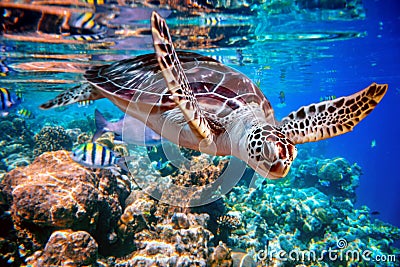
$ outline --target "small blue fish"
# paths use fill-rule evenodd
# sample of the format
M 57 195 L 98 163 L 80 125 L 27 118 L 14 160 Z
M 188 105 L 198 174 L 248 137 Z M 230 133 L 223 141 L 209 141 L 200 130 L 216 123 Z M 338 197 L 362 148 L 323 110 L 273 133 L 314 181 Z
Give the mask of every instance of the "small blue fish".
M 20 117 L 27 119 L 33 119 L 35 117 L 33 113 L 30 111 L 24 108 L 17 110 L 17 115 Z
M 156 162 L 152 162 L 151 164 L 153 168 L 157 170 L 161 170 L 167 167 L 170 163 L 170 161 L 163 162 L 161 158 Z
M 10 110 L 18 105 L 22 102 L 22 99 L 15 94 L 16 93 L 11 93 L 8 89 L 4 88 L 0 88 L 0 117 L 2 116 L 6 116 L 8 115 Z
M 337 98 L 335 95 L 330 95 L 332 96 L 326 96 L 322 97 L 321 95 L 320 99 L 320 102 L 333 100 Z
M 71 158 L 76 162 L 84 166 L 91 168 L 108 168 L 113 167 L 120 164 L 122 158 L 110 149 L 96 143 L 85 143 L 80 145 L 73 150 L 71 154 Z
M 157 163 L 157 167 L 156 165 L 157 169 L 161 169 L 162 167 L 162 159 L 160 159 Z

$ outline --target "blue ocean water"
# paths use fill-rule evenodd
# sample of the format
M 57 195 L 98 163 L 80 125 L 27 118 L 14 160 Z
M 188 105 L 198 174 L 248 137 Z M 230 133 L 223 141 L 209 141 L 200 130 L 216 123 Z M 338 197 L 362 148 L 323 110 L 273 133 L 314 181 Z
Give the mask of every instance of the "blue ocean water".
M 351 132 L 331 139 L 298 146 L 325 158 L 343 157 L 352 164 L 356 163 L 363 170 L 356 193 L 356 207 L 367 205 L 376 218 L 400 228 L 400 183 L 397 169 L 400 146 L 398 139 L 400 128 L 398 116 L 400 93 L 400 4 L 395 0 L 366 1 L 358 2 L 364 9 L 356 15 L 346 15 L 335 9 L 328 11 L 316 8 L 305 9 L 301 12 L 285 12 L 285 7 L 276 7 L 282 14 L 278 15 L 254 8 L 250 14 L 244 11 L 238 15 L 228 10 L 217 15 L 213 14 L 203 17 L 188 17 L 184 11 L 163 10 L 168 17 L 167 21 L 173 30 L 174 41 L 179 49 L 189 50 L 213 57 L 245 74 L 258 84 L 274 108 L 276 117 L 281 118 L 302 106 L 319 102 L 321 97 L 338 97 L 352 94 L 375 82 L 389 85 L 389 91 L 376 109 Z M 15 91 L 22 91 L 24 100 L 20 107 L 35 113 L 35 118 L 25 120 L 35 134 L 45 125 L 60 125 L 67 128 L 73 120 L 76 124 L 93 124 L 94 109 L 99 109 L 110 118 L 119 119 L 123 114 L 105 98 L 82 108 L 76 105 L 65 108 L 46 111 L 37 109 L 39 105 L 55 96 L 60 92 L 83 81 L 82 71 L 92 65 L 106 63 L 153 51 L 148 32 L 148 19 L 140 17 L 131 25 L 132 16 L 139 14 L 126 10 L 128 17 L 123 20 L 111 20 L 108 26 L 115 33 L 97 41 L 62 41 L 50 34 L 24 34 L 22 27 L 13 33 L 5 32 L 0 40 L 2 70 L 4 74 L 0 76 L 0 86 Z M 205 34 L 207 41 L 201 41 L 204 28 L 213 29 Z M 326 1 L 302 1 L 313 5 L 321 4 Z M 282 91 L 286 97 L 283 105 L 279 97 Z M 138 13 L 149 14 L 148 9 Z M 203 28 L 195 27 L 203 24 Z M 21 36 L 30 37 L 25 40 Z M 195 33 L 190 33 L 191 27 Z
M 366 205 L 375 211 L 379 211 L 379 218 L 398 226 L 400 225 L 400 206 L 399 176 L 397 172 L 399 143 L 395 141 L 399 131 L 399 120 L 395 117 L 400 111 L 398 103 L 400 95 L 400 81 L 399 77 L 400 61 L 400 4 L 396 1 L 363 1 L 366 12 L 366 20 L 338 22 L 312 23 L 312 27 L 319 31 L 334 28 L 342 28 L 364 33 L 363 37 L 343 40 L 311 41 L 295 42 L 294 47 L 288 47 L 289 51 L 284 51 L 285 45 L 280 42 L 265 45 L 267 51 L 275 49 L 282 49 L 281 54 L 292 54 L 293 50 L 303 53 L 300 60 L 287 61 L 283 64 L 286 68 L 284 81 L 279 78 L 282 72 L 282 64 L 264 78 L 261 87 L 263 91 L 274 107 L 279 106 L 279 91 L 283 90 L 286 94 L 286 106 L 275 109 L 277 116 L 282 117 L 301 106 L 318 101 L 321 96 L 342 96 L 351 94 L 373 82 L 389 84 L 389 90 L 382 102 L 373 112 L 350 133 L 330 139 L 318 142 L 323 146 L 323 154 L 330 157 L 343 157 L 362 167 L 363 173 L 357 193 L 357 205 Z M 303 147 L 312 146 L 317 144 L 304 144 Z M 376 140 L 376 147 L 370 144 Z

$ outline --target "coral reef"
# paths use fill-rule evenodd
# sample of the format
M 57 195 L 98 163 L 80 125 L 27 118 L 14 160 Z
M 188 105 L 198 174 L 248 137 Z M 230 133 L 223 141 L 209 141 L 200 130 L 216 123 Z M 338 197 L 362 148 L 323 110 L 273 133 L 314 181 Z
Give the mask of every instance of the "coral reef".
M 131 153 L 130 174 L 120 174 L 107 169 L 87 169 L 71 160 L 67 151 L 46 152 L 38 156 L 29 166 L 17 168 L 0 176 L 0 222 L 3 230 L 0 234 L 0 265 L 59 266 L 116 266 L 120 267 L 137 266 L 196 266 L 223 267 L 291 266 L 370 266 L 368 262 L 351 259 L 340 259 L 331 262 L 327 257 L 320 260 L 306 257 L 282 261 L 278 255 L 282 253 L 311 251 L 320 256 L 323 251 L 334 250 L 343 255 L 349 251 L 368 250 L 374 255 L 398 255 L 400 251 L 392 245 L 395 240 L 400 239 L 400 229 L 372 218 L 368 207 L 354 208 L 355 192 L 362 170 L 355 164 L 351 165 L 344 158 L 326 159 L 309 157 L 293 165 L 293 170 L 285 180 L 260 182 L 258 188 L 249 188 L 243 182 L 217 201 L 198 207 L 190 207 L 191 202 L 196 195 L 180 189 L 185 188 L 216 189 L 209 182 L 215 182 L 226 166 L 227 159 L 177 150 L 172 153 L 183 153 L 191 159 L 185 166 L 173 173 L 165 176 L 157 174 L 158 170 L 150 167 L 148 151 L 139 149 L 136 153 Z M 100 137 L 100 142 L 114 148 L 113 137 L 108 134 Z M 81 130 L 67 130 L 70 139 L 77 143 Z M 150 153 L 156 158 L 162 154 L 153 148 Z M 176 206 L 167 204 L 170 199 L 182 205 Z M 148 183 L 148 188 L 141 188 L 144 180 Z M 380 266 L 391 266 L 391 261 Z
M 307 159 L 293 163 L 293 174 L 290 180 L 293 186 L 300 188 L 313 187 L 317 188 L 320 191 L 330 196 L 346 198 L 355 203 L 356 198 L 355 191 L 359 184 L 359 178 L 361 175 L 361 168 L 356 164 L 350 165 L 344 158 L 324 159 L 309 157 Z
M 356 209 L 354 205 L 355 195 L 354 191 L 358 183 L 358 178 L 361 173 L 360 166 L 351 165 L 343 158 L 329 159 L 310 158 L 298 164 L 287 179 L 281 182 L 266 182 L 257 189 L 249 189 L 243 186 L 234 188 L 227 198 L 225 202 L 229 210 L 241 212 L 244 221 L 245 229 L 233 231 L 226 243 L 230 246 L 250 250 L 255 252 L 268 251 L 268 255 L 263 258 L 264 262 L 267 266 L 292 266 L 302 263 L 307 265 L 328 266 L 352 266 L 352 260 L 347 261 L 343 260 L 331 262 L 327 256 L 320 261 L 311 259 L 280 261 L 278 254 L 282 251 L 288 253 L 292 251 L 314 251 L 319 257 L 326 249 L 338 250 L 343 249 L 342 253 L 352 250 L 369 249 L 373 251 L 373 255 L 394 255 L 399 253 L 400 251 L 389 244 L 400 238 L 400 230 L 388 224 L 384 224 L 378 220 L 373 221 L 367 208 Z M 326 185 L 321 185 L 321 181 L 329 181 L 333 188 L 326 188 Z M 347 246 L 338 248 L 339 240 L 347 241 Z M 357 262 L 357 266 L 370 266 L 368 262 Z M 391 266 L 392 263 L 382 263 L 382 266 Z
M 66 127 L 66 128 L 73 129 L 78 128 L 83 132 L 90 133 L 94 133 L 96 128 L 95 123 L 94 117 L 91 115 L 85 115 L 87 116 L 82 116 L 82 119 L 75 119 L 69 122 L 68 123 Z
M 6 117 L 1 118 L 0 125 L 0 170 L 9 171 L 17 167 L 29 165 L 32 160 L 33 156 L 32 151 L 32 147 L 34 142 L 33 137 L 34 135 L 27 127 L 24 119 L 20 118 L 13 114 L 11 114 Z
M 60 150 L 71 150 L 73 143 L 71 138 L 62 126 L 46 126 L 41 129 L 41 131 L 35 135 L 34 140 L 34 153 L 35 157 L 40 155 L 45 152 L 55 151 Z
M 3 194 L 8 201 L 14 226 L 18 233 L 19 238 L 23 238 L 25 247 L 30 250 L 41 249 L 53 231 L 62 229 L 83 230 L 91 234 L 99 244 L 99 251 L 109 251 L 115 242 L 110 237 L 114 236 L 118 218 L 123 213 L 118 196 L 130 190 L 125 184 L 118 185 L 118 179 L 108 170 L 102 170 L 93 172 L 84 168 L 70 159 L 68 152 L 64 151 L 43 153 L 30 166 L 23 168 L 18 168 L 8 173 L 1 182 Z
M 32 266 L 88 266 L 96 263 L 98 251 L 98 246 L 96 242 L 90 234 L 84 231 L 62 230 L 64 231 L 56 231 L 52 233 L 44 249 L 35 252 L 31 257 L 27 258 L 27 263 Z
M 134 243 L 137 249 L 128 259 L 120 260 L 116 262 L 122 266 L 206 266 L 206 262 L 208 257 L 209 251 L 208 244 L 213 235 L 206 229 L 206 225 L 208 217 L 206 214 L 196 215 L 194 214 L 176 213 L 159 219 L 160 221 L 152 227 L 142 230 L 134 235 Z
M 202 154 L 197 157 L 195 152 L 190 155 L 191 160 L 187 160 L 182 154 L 180 149 L 177 146 L 170 143 L 166 143 L 161 146 L 154 147 L 146 151 L 139 152 L 135 155 L 131 155 L 132 160 L 128 165 L 132 175 L 135 177 L 135 182 L 144 190 L 153 197 L 165 203 L 187 207 L 203 205 L 221 197 L 228 190 L 224 183 L 224 179 L 221 178 L 229 162 L 228 157 L 214 157 L 206 154 Z M 153 163 L 157 167 L 149 168 Z M 188 154 L 187 148 L 184 153 Z
M 72 129 L 66 129 L 66 133 L 71 139 L 74 146 L 85 143 L 90 141 L 91 138 L 89 136 L 86 132 L 81 132 L 83 131 L 79 128 L 74 128 Z
M 113 132 L 106 132 L 100 136 L 96 141 L 96 143 L 103 145 L 109 148 L 121 156 L 128 156 L 129 154 L 129 152 L 127 146 L 124 144 L 115 144 L 114 139 L 115 136 Z

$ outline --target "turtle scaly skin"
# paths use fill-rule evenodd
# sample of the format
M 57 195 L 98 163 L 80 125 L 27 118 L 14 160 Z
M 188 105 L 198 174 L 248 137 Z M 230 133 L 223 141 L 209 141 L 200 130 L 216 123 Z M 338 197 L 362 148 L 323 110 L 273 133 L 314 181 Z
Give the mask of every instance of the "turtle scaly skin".
M 289 114 L 288 116 L 282 119 L 280 130 L 286 136 L 292 140 L 296 144 L 301 144 L 307 142 L 311 142 L 333 137 L 353 130 L 354 126 L 367 116 L 376 106 L 380 102 L 387 90 L 387 85 L 379 85 L 374 83 L 360 92 L 347 97 L 342 97 L 329 101 L 324 101 L 320 103 L 310 105 L 306 107 L 302 107 L 298 110 Z
M 83 86 L 70 89 L 40 107 L 46 109 L 69 104 L 88 99 L 94 100 L 106 97 L 127 114 L 140 120 L 154 131 L 175 144 L 213 155 L 232 155 L 242 160 L 261 175 L 272 179 L 284 177 L 288 172 L 293 161 L 297 155 L 296 144 L 321 140 L 348 132 L 374 109 L 387 91 L 387 85 L 372 84 L 363 90 L 352 95 L 303 107 L 291 113 L 280 122 L 275 119 L 272 107 L 260 90 L 248 77 L 211 58 L 189 52 L 175 52 L 166 22 L 154 11 L 151 18 L 153 41 L 156 53 L 144 55 L 120 61 L 110 65 L 95 66 L 85 72 L 84 76 L 88 82 Z

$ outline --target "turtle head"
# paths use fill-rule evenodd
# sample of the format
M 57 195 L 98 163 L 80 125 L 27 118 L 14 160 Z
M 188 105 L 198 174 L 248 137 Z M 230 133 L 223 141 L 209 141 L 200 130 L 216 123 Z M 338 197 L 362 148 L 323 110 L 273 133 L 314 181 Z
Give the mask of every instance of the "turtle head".
M 273 126 L 266 124 L 268 125 L 261 125 L 253 127 L 247 138 L 247 146 L 246 148 L 248 156 L 248 165 L 261 175 L 268 178 L 274 179 L 278 179 L 286 176 L 290 169 L 291 164 L 297 155 L 297 150 L 294 144 Z

